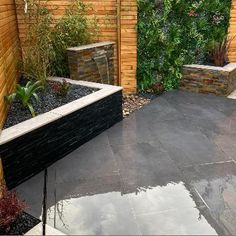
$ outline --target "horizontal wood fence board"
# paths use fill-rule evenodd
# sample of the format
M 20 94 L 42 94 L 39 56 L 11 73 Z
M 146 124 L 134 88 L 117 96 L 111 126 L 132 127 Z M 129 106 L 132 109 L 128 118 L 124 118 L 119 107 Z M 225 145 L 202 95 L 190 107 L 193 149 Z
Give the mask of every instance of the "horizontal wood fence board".
M 6 117 L 7 111 L 7 107 L 4 101 L 4 96 L 7 95 L 14 90 L 17 79 L 19 75 L 17 68 L 18 68 L 18 60 L 20 56 L 20 47 L 18 33 L 18 29 L 16 13 L 15 4 L 14 0 L 1 0 L 0 3 L 0 128 L 2 127 Z

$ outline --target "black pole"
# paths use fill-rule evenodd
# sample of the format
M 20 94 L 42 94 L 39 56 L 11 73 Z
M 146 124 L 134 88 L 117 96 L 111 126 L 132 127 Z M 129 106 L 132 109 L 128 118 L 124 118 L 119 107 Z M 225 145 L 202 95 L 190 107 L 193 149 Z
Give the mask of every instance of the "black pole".
M 47 207 L 46 202 L 47 204 L 47 167 L 44 172 L 44 180 L 43 195 L 43 200 L 42 215 L 42 227 L 43 225 L 42 231 L 43 235 L 46 235 L 46 231 L 47 215 Z

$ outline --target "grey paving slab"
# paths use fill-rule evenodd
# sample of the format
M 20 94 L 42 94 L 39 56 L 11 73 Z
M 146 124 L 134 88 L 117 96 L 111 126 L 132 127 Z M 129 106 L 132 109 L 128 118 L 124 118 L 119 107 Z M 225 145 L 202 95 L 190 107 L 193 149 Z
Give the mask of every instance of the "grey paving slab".
M 82 181 L 88 179 L 98 178 L 106 176 L 110 176 L 118 173 L 119 171 L 106 133 L 103 133 L 89 142 L 79 148 L 75 151 L 70 154 L 65 158 L 57 162 L 57 164 L 51 167 L 52 171 L 56 171 L 57 178 L 56 179 L 57 183 L 62 183 L 74 181 L 78 180 Z
M 41 220 L 42 218 L 42 207 L 44 192 L 43 193 L 44 179 L 44 172 L 41 172 L 27 181 L 23 183 L 18 187 L 16 189 L 20 199 L 24 200 L 26 204 L 26 212 Z M 48 171 L 47 182 L 47 189 L 49 190 L 47 193 L 47 204 L 48 206 L 55 205 L 55 201 L 54 192 L 56 184 L 55 179 L 55 172 Z
M 113 151 L 120 170 L 120 174 L 122 179 L 124 183 L 124 187 L 127 192 L 134 191 L 134 189 L 145 188 L 150 186 L 165 185 L 171 182 L 176 182 L 181 180 L 181 175 L 179 170 L 169 156 L 167 152 L 162 149 L 160 143 L 158 146 L 157 144 L 153 145 L 147 142 L 128 145 L 112 146 Z
M 227 156 L 235 160 L 236 162 L 236 134 L 225 134 L 221 135 L 218 135 L 214 140 L 215 142 Z
M 151 143 L 155 143 L 157 139 L 162 144 L 163 149 L 167 151 L 170 157 L 179 167 L 189 165 L 220 161 L 226 161 L 230 159 L 216 144 L 213 140 L 208 138 L 197 126 L 190 123 L 185 119 L 182 120 L 163 122 L 152 127 L 155 127 L 155 130 L 159 130 L 156 133 L 156 138 Z M 153 132 L 154 128 L 153 130 L 149 132 Z
M 236 207 L 235 203 L 236 195 L 236 101 L 211 95 L 202 95 L 179 91 L 174 91 L 165 94 L 160 97 L 84 145 L 53 165 L 48 170 L 48 198 L 47 202 L 48 224 L 66 234 L 87 235 L 160 235 L 168 234 L 193 235 L 236 234 Z M 37 217 L 41 217 L 44 177 L 43 172 L 17 187 L 19 195 L 26 200 L 29 206 L 28 212 Z
M 43 191 L 43 182 L 44 184 L 43 172 L 41 172 L 41 173 L 33 177 L 29 180 L 20 185 L 17 189 L 18 194 L 20 199 L 25 200 L 25 201 L 27 205 L 27 212 L 38 218 L 41 216 L 42 211 Z
M 209 209 L 210 213 L 212 216 L 224 230 L 224 234 L 230 234 L 235 235 L 236 233 L 236 175 L 236 165 L 234 161 L 229 162 L 210 164 L 197 166 L 193 167 L 189 167 L 185 169 L 184 173 L 189 181 L 190 181 L 190 185 L 194 188 L 205 203 Z
M 198 210 L 194 208 L 189 209 L 173 210 L 137 216 L 137 221 L 140 226 L 140 229 L 143 235 L 217 235 L 217 232 L 211 226 L 203 216 L 201 216 Z

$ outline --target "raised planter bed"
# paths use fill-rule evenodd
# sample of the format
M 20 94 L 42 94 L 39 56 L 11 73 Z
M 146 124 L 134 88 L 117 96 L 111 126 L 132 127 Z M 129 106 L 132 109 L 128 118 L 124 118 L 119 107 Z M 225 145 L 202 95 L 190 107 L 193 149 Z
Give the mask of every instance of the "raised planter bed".
M 48 81 L 43 89 L 38 90 L 37 93 L 39 99 L 37 103 L 35 99 L 30 100 L 34 108 L 36 115 L 39 115 L 50 111 L 61 106 L 88 95 L 95 92 L 99 90 L 99 89 L 80 85 L 76 84 L 66 83 L 66 86 L 68 86 L 68 91 L 61 95 L 57 92 L 61 85 L 61 83 L 57 81 Z M 31 118 L 32 116 L 28 109 L 23 108 L 22 104 L 19 100 L 15 100 L 11 105 L 6 121 L 3 128 L 7 128 L 22 122 Z M 20 80 L 20 84 L 24 86 L 28 81 Z
M 185 65 L 183 68 L 183 77 L 181 81 L 180 88 L 188 91 L 202 93 L 210 93 L 218 95 L 226 96 L 233 92 L 236 88 L 236 63 L 230 63 L 223 67 L 210 66 L 202 65 Z
M 38 173 L 94 137 L 121 120 L 122 120 L 122 89 L 121 87 L 82 81 L 76 81 L 67 79 L 70 83 L 88 87 L 94 88 L 99 90 L 79 99 L 40 115 L 3 130 L 0 137 L 0 155 L 2 159 L 4 174 L 7 186 L 11 189 L 32 176 Z M 49 80 L 57 81 L 61 81 L 61 78 L 52 78 Z

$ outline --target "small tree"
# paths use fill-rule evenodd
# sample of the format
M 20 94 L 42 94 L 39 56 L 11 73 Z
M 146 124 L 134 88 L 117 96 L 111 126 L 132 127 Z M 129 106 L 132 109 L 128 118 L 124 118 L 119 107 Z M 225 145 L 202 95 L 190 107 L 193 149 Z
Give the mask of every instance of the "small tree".
M 43 84 L 44 86 L 49 73 L 50 63 L 50 58 L 52 57 L 53 51 L 51 39 L 51 32 L 52 16 L 49 10 L 45 7 L 41 5 L 40 1 L 31 1 L 28 5 L 27 13 L 25 16 L 25 23 L 27 26 L 27 34 L 23 49 L 22 72 L 25 77 L 31 80 L 33 79 L 41 81 L 42 86 Z

